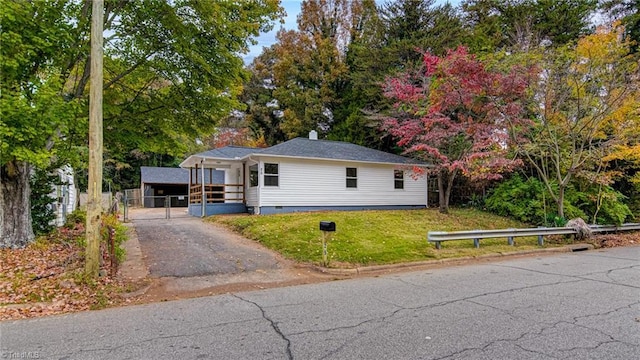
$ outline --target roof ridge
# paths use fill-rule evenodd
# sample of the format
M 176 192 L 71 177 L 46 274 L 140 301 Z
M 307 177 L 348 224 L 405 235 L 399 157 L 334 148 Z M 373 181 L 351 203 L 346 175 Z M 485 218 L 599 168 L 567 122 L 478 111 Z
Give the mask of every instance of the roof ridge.
M 209 150 L 221 149 L 227 147 L 239 148 L 250 149 L 259 149 L 256 147 L 247 146 L 233 145 L 226 145 L 226 146 L 218 148 L 211 149 Z

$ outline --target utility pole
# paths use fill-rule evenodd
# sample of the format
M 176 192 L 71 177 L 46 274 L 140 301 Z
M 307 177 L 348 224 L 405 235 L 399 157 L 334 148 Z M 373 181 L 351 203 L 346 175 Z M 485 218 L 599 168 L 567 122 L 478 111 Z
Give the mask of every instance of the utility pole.
M 93 278 L 98 276 L 100 264 L 100 233 L 102 213 L 102 177 L 103 155 L 103 116 L 102 112 L 103 70 L 103 34 L 104 0 L 93 0 L 92 9 L 91 40 L 90 68 L 89 129 L 89 158 L 88 195 L 86 227 L 85 273 Z

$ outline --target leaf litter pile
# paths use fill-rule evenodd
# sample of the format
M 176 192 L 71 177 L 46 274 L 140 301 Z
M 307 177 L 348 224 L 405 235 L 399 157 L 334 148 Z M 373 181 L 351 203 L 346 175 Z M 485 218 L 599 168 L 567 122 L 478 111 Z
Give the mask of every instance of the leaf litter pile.
M 107 307 L 131 302 L 131 299 L 124 299 L 120 295 L 128 285 L 122 280 L 110 276 L 110 264 L 108 260 L 102 261 L 101 274 L 108 274 L 95 279 L 88 279 L 84 274 L 84 249 L 76 239 L 81 238 L 84 230 L 79 223 L 74 229 L 60 228 L 46 238 L 42 238 L 23 249 L 0 249 L 0 320 L 27 318 Z M 108 259 L 108 253 L 101 247 L 104 259 Z
M 592 243 L 597 247 L 601 247 L 605 248 L 612 247 L 627 246 L 640 245 L 640 232 L 630 232 L 628 233 L 617 233 L 597 235 L 593 237 L 590 241 Z

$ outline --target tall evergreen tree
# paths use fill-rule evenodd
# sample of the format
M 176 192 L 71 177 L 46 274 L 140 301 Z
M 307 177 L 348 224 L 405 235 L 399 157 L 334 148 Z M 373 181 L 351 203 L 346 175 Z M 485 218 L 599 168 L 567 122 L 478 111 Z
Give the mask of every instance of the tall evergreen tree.
M 549 45 L 560 46 L 576 40 L 591 31 L 590 18 L 597 8 L 597 0 L 466 0 L 460 5 L 465 19 L 464 25 L 470 34 L 466 41 L 473 52 L 491 52 L 502 49 L 513 48 L 524 50 L 539 46 L 542 41 Z

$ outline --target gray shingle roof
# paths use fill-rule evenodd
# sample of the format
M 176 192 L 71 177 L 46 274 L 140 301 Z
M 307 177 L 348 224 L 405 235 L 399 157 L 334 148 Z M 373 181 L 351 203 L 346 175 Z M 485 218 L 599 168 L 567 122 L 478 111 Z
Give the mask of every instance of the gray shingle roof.
M 195 154 L 199 156 L 218 158 L 223 159 L 230 159 L 241 158 L 251 154 L 259 152 L 262 149 L 246 147 L 234 146 L 226 146 L 221 148 L 213 149 L 201 153 Z
M 314 158 L 341 160 L 347 160 L 363 162 L 388 163 L 397 164 L 426 164 L 426 163 L 413 159 L 345 142 L 324 140 L 311 140 L 307 138 L 296 138 L 286 142 L 264 149 L 258 154 L 263 155 L 271 155 Z
M 141 182 L 147 184 L 182 184 L 187 185 L 189 182 L 189 170 L 181 168 L 157 167 L 149 167 L 143 166 L 140 168 L 141 174 Z M 224 171 L 214 170 L 213 173 L 213 183 L 224 183 Z M 209 171 L 205 171 L 205 183 L 209 183 Z
M 253 148 L 234 146 L 228 146 L 210 150 L 190 156 L 183 164 L 184 164 L 193 157 L 212 158 L 224 160 L 236 160 L 244 158 L 251 155 L 267 155 L 293 157 L 340 160 L 380 163 L 415 165 L 428 165 L 425 162 L 389 153 L 345 142 L 324 140 L 311 140 L 307 138 L 299 137 L 268 148 Z
M 188 184 L 189 180 L 189 171 L 186 169 L 178 168 L 156 167 L 146 167 L 144 166 L 140 168 L 141 174 L 141 182 L 145 183 L 168 184 Z

